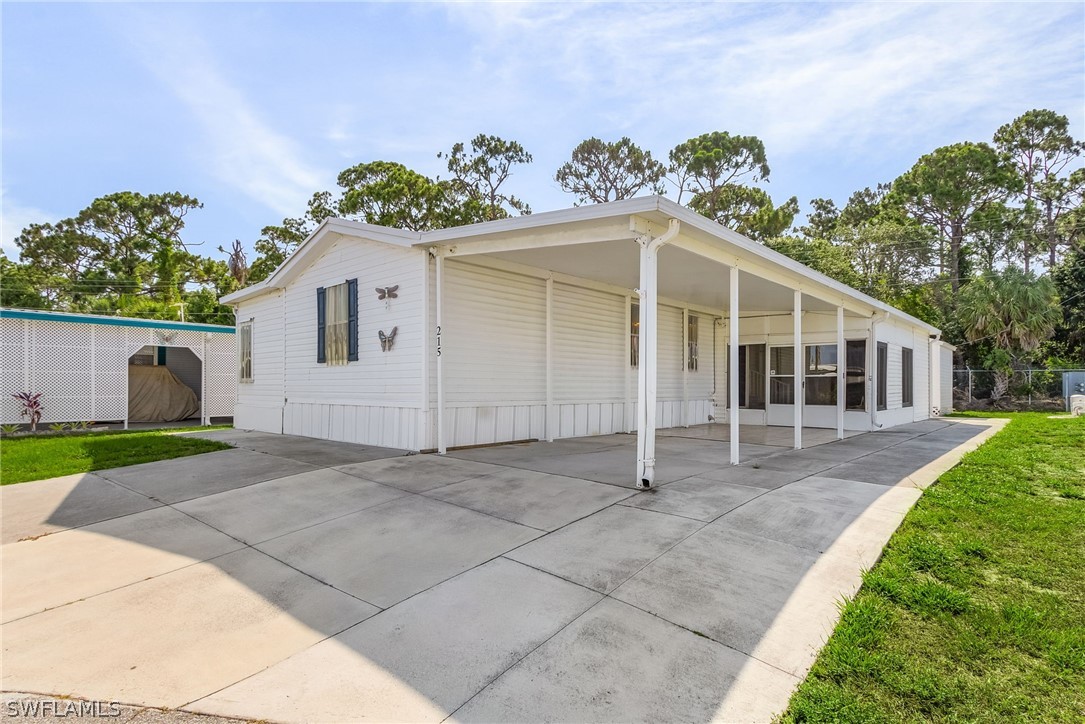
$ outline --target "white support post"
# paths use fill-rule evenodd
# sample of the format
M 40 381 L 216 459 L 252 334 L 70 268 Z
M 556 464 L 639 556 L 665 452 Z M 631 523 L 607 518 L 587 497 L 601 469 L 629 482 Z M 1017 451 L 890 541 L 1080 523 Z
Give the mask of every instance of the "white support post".
M 436 281 L 435 286 L 435 321 L 437 409 L 436 429 L 438 454 L 444 455 L 448 452 L 445 437 L 445 405 L 442 340 L 442 323 L 444 259 L 442 250 L 438 250 L 435 256 Z
M 203 333 L 202 345 L 201 376 L 201 425 L 209 425 L 210 421 L 207 413 L 208 399 L 208 339 L 209 333 Z
M 429 344 L 424 341 L 421 350 L 421 368 L 419 413 L 416 433 L 417 437 L 417 451 L 427 448 L 429 444 L 429 422 L 432 418 L 430 407 Z M 428 335 L 431 328 L 430 304 L 431 292 L 429 281 L 429 274 L 430 254 L 423 254 L 423 261 L 421 273 L 422 303 L 422 310 L 424 335 Z
M 846 368 L 847 364 L 846 345 L 844 337 L 844 308 L 841 304 L 837 309 L 836 321 L 837 325 L 837 411 L 837 439 L 844 439 L 844 420 L 846 389 Z
M 556 410 L 553 399 L 553 322 L 552 318 L 553 296 L 553 278 L 552 274 L 546 278 L 546 368 L 545 372 L 546 396 L 546 429 L 548 442 L 553 442 L 555 438 L 557 421 Z
M 688 428 L 688 388 L 689 352 L 689 312 L 688 308 L 683 308 L 682 313 L 683 357 L 682 380 L 683 399 L 682 400 L 681 423 L 683 427 Z
M 90 417 L 90 421 L 97 421 L 97 399 L 96 388 L 97 366 L 97 358 L 96 354 L 97 344 L 96 325 L 87 325 L 90 329 L 90 344 L 89 348 L 90 358 L 90 365 L 88 379 L 91 404 Z
M 641 243 L 640 259 L 639 316 L 638 411 L 637 441 L 638 457 L 637 488 L 649 488 L 653 484 L 655 461 L 654 457 L 655 415 L 655 337 L 656 279 L 654 274 L 657 258 L 651 239 L 643 239 Z
M 637 241 L 640 246 L 640 288 L 636 291 L 640 298 L 640 356 L 638 374 L 638 432 L 637 436 L 638 464 L 636 486 L 641 489 L 651 488 L 654 482 L 657 381 L 657 361 L 658 279 L 657 270 L 659 249 L 677 236 L 680 228 L 680 221 L 671 218 L 668 230 L 662 235 L 654 239 L 647 235 L 640 236 Z
M 804 350 L 802 344 L 802 294 L 801 290 L 794 290 L 793 324 L 794 357 L 794 403 L 793 407 L 794 415 L 794 449 L 802 449 L 802 412 L 804 397 L 804 382 L 803 378 L 804 360 Z
M 737 264 L 730 266 L 729 289 L 730 294 L 729 307 L 729 333 L 728 398 L 729 418 L 730 464 L 737 465 L 740 461 L 740 441 L 739 406 L 738 402 L 739 390 L 738 370 L 739 363 L 739 271 Z

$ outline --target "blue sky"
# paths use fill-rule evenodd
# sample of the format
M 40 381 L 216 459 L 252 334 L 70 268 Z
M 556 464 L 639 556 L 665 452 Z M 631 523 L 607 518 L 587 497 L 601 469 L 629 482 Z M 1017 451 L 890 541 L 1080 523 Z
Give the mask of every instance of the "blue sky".
M 353 164 L 380 159 L 398 161 L 433 177 L 445 170 L 435 154 L 482 131 L 521 141 L 536 162 L 516 172 L 508 188 L 540 211 L 572 206 L 573 198 L 559 190 L 552 174 L 579 141 L 594 135 L 610 140 L 626 135 L 664 160 L 671 146 L 712 129 L 762 137 L 773 173 L 767 188 L 776 200 L 829 196 L 842 203 L 854 189 L 894 179 L 924 153 L 954 141 L 989 140 L 995 128 L 1031 108 L 1047 107 L 1070 117 L 1073 135 L 1085 138 L 1085 4 L 1074 3 L 710 4 L 600 4 L 576 3 L 459 4 L 269 3 L 209 4 L 4 4 L 2 8 L 2 188 L 4 252 L 14 257 L 11 242 L 25 224 L 72 216 L 97 196 L 116 191 L 181 191 L 198 197 L 206 207 L 191 214 L 185 236 L 205 253 L 239 238 L 249 247 L 263 226 L 301 213 L 314 190 L 334 189 L 337 172 Z

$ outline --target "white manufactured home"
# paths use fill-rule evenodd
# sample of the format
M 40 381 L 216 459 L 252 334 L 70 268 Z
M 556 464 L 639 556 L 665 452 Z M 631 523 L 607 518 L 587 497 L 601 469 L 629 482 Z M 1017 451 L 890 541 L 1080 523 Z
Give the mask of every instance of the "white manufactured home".
M 865 432 L 947 413 L 952 348 L 942 343 L 936 328 L 804 266 L 663 197 L 651 196 L 448 229 L 418 233 L 335 219 L 326 220 L 267 280 L 222 299 L 236 309 L 241 370 L 234 415 L 236 427 L 416 450 L 443 451 L 455 447 L 628 432 L 638 434 L 637 483 L 646 488 L 653 481 L 655 429 L 712 423 L 731 425 L 731 462 L 739 462 L 739 425 L 794 427 L 794 445 L 801 448 L 803 427 Z

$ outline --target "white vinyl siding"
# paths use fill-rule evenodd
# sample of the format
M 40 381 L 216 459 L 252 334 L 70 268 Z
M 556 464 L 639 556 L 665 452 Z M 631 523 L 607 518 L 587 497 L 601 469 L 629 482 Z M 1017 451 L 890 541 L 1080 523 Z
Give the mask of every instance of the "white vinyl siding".
M 553 284 L 553 366 L 554 398 L 555 402 L 624 401 L 625 365 L 625 298 L 617 295 L 561 284 Z
M 684 349 L 683 314 L 680 308 L 659 304 L 657 317 L 659 326 L 657 360 L 658 377 L 657 392 L 659 400 L 681 400 L 683 396 Z
M 285 398 L 293 404 L 352 404 L 366 406 L 417 407 L 421 387 L 423 330 L 422 325 L 423 274 L 420 258 L 422 251 L 361 239 L 344 239 L 337 242 L 286 288 L 285 349 Z M 358 311 L 359 360 L 343 366 L 318 365 L 316 361 L 316 289 L 342 283 L 349 278 L 358 278 Z M 394 348 L 386 353 L 381 350 L 379 331 L 390 332 L 393 327 L 398 327 Z M 400 286 L 395 300 L 378 300 L 376 287 Z
M 450 406 L 545 404 L 546 326 L 546 292 L 544 280 L 446 260 L 444 284 L 442 350 L 445 379 L 445 401 Z
M 240 306 L 237 312 L 238 320 L 253 320 L 252 331 L 252 382 L 237 386 L 237 406 L 243 408 L 251 407 L 265 409 L 270 408 L 275 411 L 269 414 L 276 418 L 274 426 L 281 427 L 281 412 L 284 396 L 284 368 L 282 312 L 283 301 L 279 293 L 269 293 L 244 302 Z M 255 412 L 251 418 L 243 410 L 235 415 L 235 426 L 255 429 L 253 420 L 258 420 L 262 412 Z M 237 338 L 240 345 L 240 333 Z

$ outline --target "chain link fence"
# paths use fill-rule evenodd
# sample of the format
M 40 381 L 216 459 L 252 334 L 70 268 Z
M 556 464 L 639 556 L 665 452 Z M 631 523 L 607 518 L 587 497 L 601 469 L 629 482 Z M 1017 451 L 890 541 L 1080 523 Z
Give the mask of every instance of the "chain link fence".
M 1070 411 L 1070 395 L 1085 394 L 1085 369 L 1028 369 L 1016 370 L 1008 374 L 996 371 L 965 368 L 954 368 L 954 408 L 962 410 L 987 409 Z

